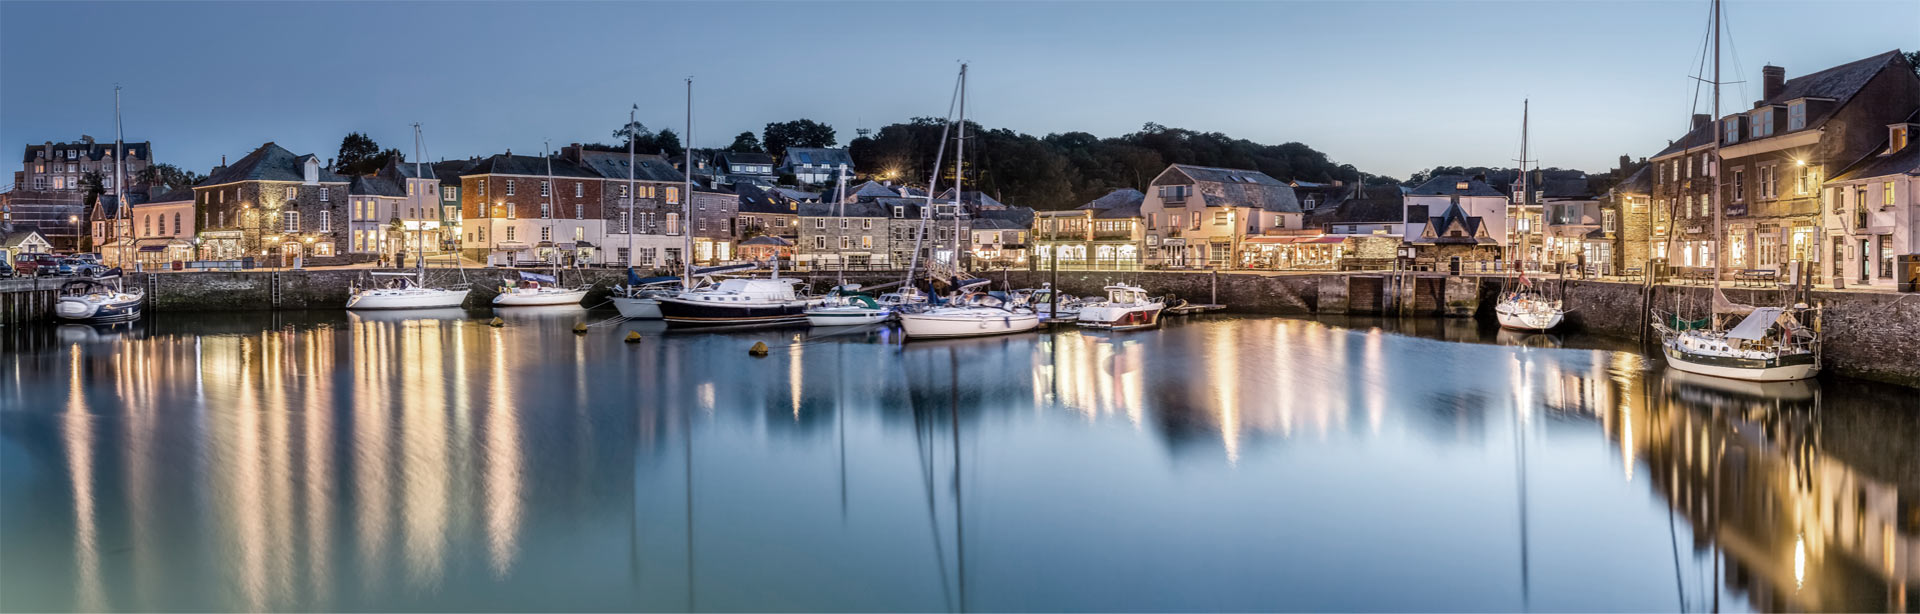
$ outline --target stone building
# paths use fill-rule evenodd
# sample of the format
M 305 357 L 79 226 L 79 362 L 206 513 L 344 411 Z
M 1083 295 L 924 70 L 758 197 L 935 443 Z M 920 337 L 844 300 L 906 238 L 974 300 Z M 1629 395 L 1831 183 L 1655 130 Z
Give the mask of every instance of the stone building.
M 1653 156 L 1648 167 L 1652 168 L 1650 206 L 1672 221 L 1664 241 L 1654 240 L 1650 246 L 1653 259 L 1664 258 L 1672 267 L 1703 267 L 1712 265 L 1712 216 L 1708 199 L 1709 185 L 1706 175 L 1707 158 L 1711 155 L 1713 124 L 1708 114 L 1694 114 L 1691 131 Z M 1658 239 L 1662 233 L 1656 223 L 1652 237 Z
M 405 232 L 393 222 L 400 222 L 399 212 L 406 197 L 405 191 L 397 184 L 377 174 L 352 178 L 348 191 L 349 196 L 347 252 L 360 260 L 373 260 L 383 257 L 392 258 L 402 251 L 413 253 L 419 251 L 415 246 L 417 237 Z
M 343 264 L 354 260 L 346 253 L 349 179 L 328 170 L 313 154 L 297 155 L 270 141 L 230 166 L 216 168 L 207 179 L 194 188 L 200 259 L 217 260 L 252 258 L 286 266 L 298 260 L 317 265 Z
M 1099 268 L 1136 268 L 1142 265 L 1145 239 L 1145 225 L 1141 215 L 1141 206 L 1145 198 L 1144 192 L 1124 187 L 1070 210 L 1037 212 L 1031 232 L 1031 257 L 1036 267 L 1047 268 L 1057 259 L 1062 267 L 1089 266 Z
M 694 239 L 694 263 L 704 265 L 725 263 L 733 260 L 736 230 L 736 218 L 738 214 L 740 198 L 732 192 L 716 189 L 706 189 L 696 186 L 692 195 L 692 231 Z
M 676 263 L 685 241 L 677 234 L 666 234 L 670 215 L 675 229 L 683 210 L 679 194 L 684 188 L 685 177 L 665 158 L 656 154 L 635 154 L 630 158 L 626 151 L 588 150 L 577 144 L 561 148 L 561 157 L 601 176 L 601 208 L 605 221 L 605 234 L 600 244 L 608 263 L 646 267 L 664 267 L 670 249 Z
M 81 179 L 94 171 L 102 175 L 102 188 L 110 195 L 117 190 L 120 183 L 132 183 L 132 178 L 151 164 L 151 147 L 149 142 L 128 142 L 121 145 L 124 179 L 116 178 L 115 143 L 98 143 L 91 137 L 84 136 L 75 142 L 50 142 L 25 147 L 21 170 L 14 173 L 12 190 L 5 195 L 5 203 L 15 223 L 33 226 L 59 250 L 77 250 L 85 230 L 80 221 L 92 213 L 84 210 L 84 193 Z
M 837 269 L 843 266 L 850 269 L 887 268 L 894 264 L 888 249 L 889 227 L 889 211 L 878 202 L 856 202 L 852 203 L 802 203 L 797 210 L 799 226 L 794 258 L 798 267 L 814 269 Z
M 1650 194 L 1652 165 L 1645 165 L 1609 190 L 1602 200 L 1603 214 L 1610 214 L 1618 226 L 1610 229 L 1603 226 L 1603 231 L 1609 232 L 1612 248 L 1611 267 L 1620 274 L 1635 268 L 1646 273 L 1653 256 L 1652 244 L 1657 241 L 1664 243 L 1670 223 L 1666 216 L 1668 212 L 1652 207 Z
M 798 241 L 799 229 L 798 208 L 804 203 L 776 191 L 764 190 L 750 184 L 742 184 L 735 187 L 739 205 L 736 228 L 736 240 L 742 241 L 759 236 L 772 236 L 794 243 Z

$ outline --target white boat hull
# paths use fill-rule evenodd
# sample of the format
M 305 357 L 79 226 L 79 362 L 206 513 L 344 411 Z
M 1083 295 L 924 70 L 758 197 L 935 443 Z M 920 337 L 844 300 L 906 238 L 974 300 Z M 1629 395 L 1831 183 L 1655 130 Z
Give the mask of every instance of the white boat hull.
M 121 293 L 112 295 L 90 295 L 86 297 L 73 296 L 61 297 L 54 305 L 55 316 L 71 322 L 104 323 L 136 320 L 140 317 L 143 295 Z
M 350 298 L 346 308 L 350 310 L 436 309 L 454 308 L 462 306 L 469 292 L 462 290 L 415 288 L 401 290 L 391 290 L 381 289 L 364 291 L 354 295 Z
M 1144 306 L 1113 306 L 1099 305 L 1083 307 L 1078 314 L 1077 323 L 1082 327 L 1099 328 L 1119 331 L 1149 328 L 1158 326 L 1165 305 L 1156 303 Z
M 900 321 L 908 338 L 942 338 L 988 336 L 1032 331 L 1038 328 L 1040 322 L 1037 314 L 1027 313 L 1004 312 L 989 314 L 964 313 L 960 314 L 942 314 L 936 313 L 900 314 Z
M 630 319 L 659 319 L 663 318 L 658 299 L 649 297 L 615 297 L 611 299 L 621 316 Z
M 1544 332 L 1559 325 L 1564 320 L 1564 311 L 1556 308 L 1550 309 L 1525 309 L 1511 303 L 1503 301 L 1495 306 L 1494 312 L 1499 325 L 1507 330 Z
M 1748 367 L 1713 364 L 1669 347 L 1664 352 L 1669 366 L 1679 371 L 1687 373 L 1730 379 L 1757 382 L 1780 382 L 1804 380 L 1814 377 L 1818 373 L 1819 367 L 1817 363 L 1786 364 L 1766 367 Z
M 542 288 L 538 290 L 515 289 L 496 295 L 492 301 L 495 306 L 544 306 L 577 304 L 585 297 L 587 290 L 583 288 L 577 289 L 554 289 Z
M 820 327 L 865 325 L 884 322 L 892 317 L 892 312 L 884 308 L 877 309 L 862 307 L 826 307 L 806 310 L 806 316 L 810 325 Z

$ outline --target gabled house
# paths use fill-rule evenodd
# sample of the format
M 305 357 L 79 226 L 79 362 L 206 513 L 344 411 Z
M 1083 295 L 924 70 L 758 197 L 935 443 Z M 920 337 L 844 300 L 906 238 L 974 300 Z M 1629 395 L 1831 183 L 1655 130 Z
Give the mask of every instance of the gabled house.
M 133 231 L 133 220 L 123 217 L 124 211 L 117 194 L 101 194 L 87 214 L 88 235 L 81 246 L 101 255 L 102 263 L 108 266 L 122 266 L 126 263 L 131 263 L 134 255 L 133 248 L 135 237 Z M 128 201 L 134 202 L 143 201 L 146 195 L 137 190 L 128 192 Z
M 1037 212 L 1030 232 L 1031 252 L 1035 265 L 1043 269 L 1052 266 L 1055 260 L 1064 267 L 1138 268 L 1142 263 L 1145 227 L 1140 210 L 1146 194 L 1128 187 L 1115 190 L 1071 210 Z
M 1415 247 L 1415 265 L 1460 272 L 1469 263 L 1494 262 L 1502 260 L 1507 249 L 1509 197 L 1478 176 L 1441 175 L 1432 178 L 1407 192 L 1404 198 L 1404 242 Z
M 201 260 L 265 259 L 288 267 L 297 261 L 318 265 L 339 264 L 365 260 L 348 255 L 347 201 L 351 179 L 332 172 L 313 154 L 297 155 L 270 141 L 229 166 L 217 167 L 208 178 L 193 188 Z
M 133 243 L 134 261 L 147 270 L 154 270 L 176 262 L 184 262 L 194 259 L 193 240 L 196 234 L 193 190 L 189 186 L 170 190 L 155 188 L 146 192 L 146 198 L 131 205 L 128 215 L 130 230 L 135 238 Z
M 810 185 L 827 185 L 835 183 L 839 176 L 839 168 L 844 164 L 850 178 L 854 164 L 846 148 L 811 148 L 793 147 L 787 149 L 778 169 L 779 173 L 792 174 L 799 183 Z
M 124 170 L 126 183 L 151 164 L 151 147 L 149 142 L 125 142 L 118 146 L 111 142 L 96 142 L 92 137 L 84 136 L 73 142 L 48 142 L 25 146 L 22 168 L 13 174 L 13 188 L 1 197 L 16 223 L 35 226 L 41 234 L 62 250 L 77 249 L 81 238 L 88 235 L 89 228 L 79 222 L 92 214 L 84 208 L 84 188 L 81 181 L 88 172 L 101 173 L 103 187 L 109 195 L 117 191 L 116 171 Z M 122 158 L 116 167 L 116 151 Z
M 1415 247 L 1415 267 L 1457 273 L 1470 271 L 1471 265 L 1481 265 L 1500 260 L 1503 251 L 1486 217 L 1469 213 L 1458 202 L 1447 205 L 1440 215 L 1429 217 L 1425 222 L 1418 225 L 1420 234 L 1406 241 Z
M 1162 171 L 1152 180 L 1142 206 L 1142 215 L 1147 225 L 1147 263 L 1160 266 L 1222 268 L 1236 266 L 1240 259 L 1241 240 L 1271 229 L 1301 229 L 1305 215 L 1291 187 L 1259 171 L 1175 164 Z
M 1824 226 L 1829 239 L 1834 284 L 1896 289 L 1898 282 L 1895 255 L 1920 253 L 1920 109 L 1901 121 L 1888 125 L 1886 138 L 1865 157 L 1843 168 L 1825 184 L 1829 206 L 1824 208 Z
M 42 254 L 51 253 L 53 249 L 51 242 L 32 225 L 18 225 L 8 224 L 0 233 L 0 257 L 4 257 L 7 263 L 11 265 L 16 262 L 16 258 L 23 254 Z

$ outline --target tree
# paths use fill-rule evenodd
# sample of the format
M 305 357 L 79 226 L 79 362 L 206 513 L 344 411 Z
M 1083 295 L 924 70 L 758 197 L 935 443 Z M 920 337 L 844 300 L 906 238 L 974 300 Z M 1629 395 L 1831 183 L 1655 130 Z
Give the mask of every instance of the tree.
M 759 139 L 750 131 L 738 134 L 732 144 L 726 148 L 726 151 L 736 153 L 763 152 Z
M 681 156 L 685 151 L 680 139 L 676 133 L 670 129 L 663 128 L 652 137 L 651 141 L 641 140 L 639 150 L 656 152 L 666 157 L 673 158 Z
M 104 175 L 98 171 L 87 171 L 80 177 L 80 184 L 84 193 L 83 203 L 86 210 L 90 210 L 98 203 L 99 197 L 105 193 L 104 182 Z
M 790 121 L 765 124 L 761 140 L 765 151 L 776 159 L 783 158 L 787 149 L 794 147 L 829 148 L 834 146 L 836 142 L 835 131 L 831 126 L 808 119 L 800 119 Z
M 343 138 L 336 160 L 335 171 L 350 175 L 361 175 L 377 171 L 385 162 L 378 144 L 371 138 L 361 133 L 353 132 Z
M 1916 76 L 1920 76 L 1920 50 L 1916 50 L 1903 53 L 1910 68 Z
M 653 132 L 642 123 L 635 120 L 612 132 L 612 136 L 624 144 L 628 141 L 634 141 L 635 148 L 639 150 L 638 139 L 652 138 Z
M 134 175 L 134 181 L 152 186 L 160 186 L 169 189 L 181 189 L 188 188 L 205 180 L 206 176 L 182 169 L 170 164 L 160 163 L 151 165 L 141 170 Z

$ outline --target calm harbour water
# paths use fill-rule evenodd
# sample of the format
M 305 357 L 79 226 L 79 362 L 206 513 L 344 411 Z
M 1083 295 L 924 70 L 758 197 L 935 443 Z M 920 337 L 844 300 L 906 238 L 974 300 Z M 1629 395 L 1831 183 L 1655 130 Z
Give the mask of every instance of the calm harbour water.
M 1497 334 L 1471 322 L 1314 321 L 1253 317 L 1202 318 L 1129 334 L 1078 331 L 903 345 L 890 331 L 665 334 L 658 323 L 605 324 L 580 337 L 569 328 L 610 312 L 508 312 L 503 329 L 459 312 L 444 320 L 334 313 L 165 315 L 119 330 L 72 327 L 0 330 L 0 610 L 684 610 L 865 611 L 1248 610 L 1917 611 L 1920 599 L 1920 393 L 1843 380 L 1765 388 L 1670 379 L 1640 356 L 1589 339 Z M 766 359 L 745 355 L 755 340 L 775 347 Z

